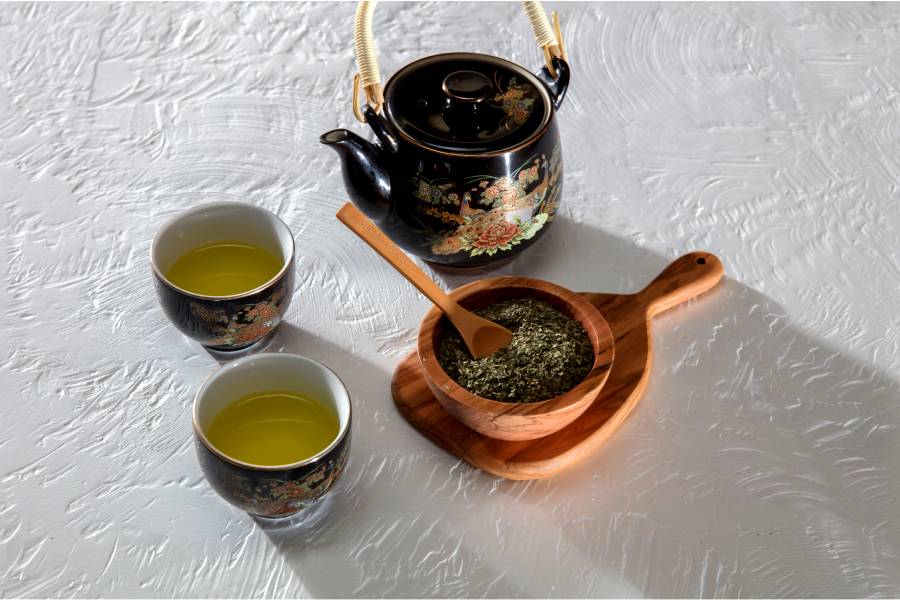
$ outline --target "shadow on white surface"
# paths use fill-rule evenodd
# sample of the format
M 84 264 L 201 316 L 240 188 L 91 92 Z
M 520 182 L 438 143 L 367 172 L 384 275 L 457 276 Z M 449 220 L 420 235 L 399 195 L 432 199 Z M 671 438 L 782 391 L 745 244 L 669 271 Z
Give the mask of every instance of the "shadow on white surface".
M 727 277 L 729 258 L 721 255 L 727 275 L 723 283 L 707 295 L 657 318 L 652 327 L 655 356 L 646 395 L 628 423 L 595 457 L 556 478 L 546 490 L 536 487 L 514 497 L 558 514 L 568 544 L 580 551 L 588 562 L 605 566 L 649 596 L 715 595 L 789 596 L 810 595 L 896 595 L 900 589 L 900 516 L 897 454 L 900 386 L 895 379 L 814 338 L 791 324 L 783 308 L 765 295 Z M 527 259 L 527 275 L 551 279 L 553 273 L 583 273 L 581 280 L 558 282 L 578 290 L 632 292 L 649 282 L 670 261 L 599 230 L 562 219 Z M 678 572 L 660 573 L 654 566 L 679 564 Z
M 281 544 L 302 543 L 305 538 L 314 534 L 317 529 L 323 526 L 325 520 L 331 515 L 334 505 L 334 494 L 330 493 L 315 504 L 295 515 L 289 517 L 273 519 L 251 515 L 253 520 L 275 544 Z
M 898 382 L 792 327 L 780 306 L 762 294 L 728 278 L 715 291 L 656 319 L 653 330 L 655 360 L 645 397 L 623 427 L 596 456 L 547 481 L 517 482 L 494 479 L 453 458 L 413 433 L 392 406 L 387 390 L 390 375 L 330 343 L 286 323 L 269 348 L 304 354 L 337 368 L 354 400 L 354 437 L 349 468 L 322 510 L 285 525 L 260 525 L 312 596 L 697 596 L 707 596 L 896 595 L 900 565 L 897 498 L 900 490 L 889 475 L 898 471 Z M 529 252 L 486 275 L 515 274 L 549 279 L 576 290 L 630 292 L 648 283 L 670 260 L 599 230 L 563 219 Z M 440 273 L 451 288 L 478 277 Z M 344 561 L 321 564 L 317 555 L 345 556 Z

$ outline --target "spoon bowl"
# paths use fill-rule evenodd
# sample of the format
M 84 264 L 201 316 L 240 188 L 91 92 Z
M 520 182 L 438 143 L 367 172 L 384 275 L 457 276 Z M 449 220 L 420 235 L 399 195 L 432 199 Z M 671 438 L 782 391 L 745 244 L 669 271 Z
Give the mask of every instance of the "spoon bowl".
M 429 387 L 442 406 L 459 421 L 482 435 L 503 440 L 530 440 L 548 435 L 564 427 L 579 417 L 599 394 L 610 373 L 614 357 L 614 338 L 609 326 L 601 313 L 583 297 L 563 287 L 541 280 L 516 277 L 500 277 L 476 281 L 456 289 L 449 295 L 468 310 L 476 310 L 506 299 L 531 298 L 545 302 L 567 316 L 579 322 L 585 329 L 594 351 L 594 362 L 591 370 L 582 382 L 568 392 L 541 402 L 525 403 L 503 402 L 485 398 L 468 391 L 450 378 L 437 360 L 436 351 L 450 324 L 438 308 L 434 307 L 426 314 L 420 326 L 417 347 L 419 361 Z

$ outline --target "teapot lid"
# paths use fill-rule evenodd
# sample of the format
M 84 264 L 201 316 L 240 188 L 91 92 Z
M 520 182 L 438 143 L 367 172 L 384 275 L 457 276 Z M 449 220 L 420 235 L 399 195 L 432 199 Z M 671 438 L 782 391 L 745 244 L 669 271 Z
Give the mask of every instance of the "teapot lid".
M 534 75 L 518 65 L 496 57 L 472 53 L 453 53 L 430 56 L 407 65 L 390 78 L 384 89 L 386 117 L 400 135 L 417 144 L 442 152 L 472 154 L 501 152 L 520 145 L 543 131 L 550 119 L 552 103 L 545 87 Z

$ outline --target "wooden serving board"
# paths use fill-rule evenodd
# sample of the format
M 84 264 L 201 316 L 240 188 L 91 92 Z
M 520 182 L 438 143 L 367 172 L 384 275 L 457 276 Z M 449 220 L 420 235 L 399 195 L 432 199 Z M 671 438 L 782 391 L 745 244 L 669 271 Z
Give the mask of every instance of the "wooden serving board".
M 392 394 L 400 413 L 421 433 L 452 454 L 489 473 L 505 478 L 521 480 L 548 477 L 594 453 L 625 419 L 637 403 L 647 385 L 652 357 L 652 348 L 649 327 L 653 316 L 678 305 L 714 287 L 722 279 L 723 269 L 719 260 L 707 252 L 694 252 L 678 258 L 644 289 L 635 294 L 611 294 L 587 293 L 581 294 L 598 308 L 609 324 L 615 340 L 615 357 L 608 380 L 593 403 L 580 417 L 558 432 L 542 438 L 526 441 L 503 441 L 478 434 L 449 415 L 430 392 L 414 351 L 397 366 L 391 383 Z

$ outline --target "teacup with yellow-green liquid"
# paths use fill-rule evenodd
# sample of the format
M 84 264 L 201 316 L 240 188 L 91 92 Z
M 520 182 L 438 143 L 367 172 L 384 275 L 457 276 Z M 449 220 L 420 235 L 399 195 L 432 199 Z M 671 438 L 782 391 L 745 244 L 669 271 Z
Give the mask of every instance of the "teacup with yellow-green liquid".
M 194 402 L 193 423 L 198 457 L 205 476 L 215 490 L 228 502 L 252 514 L 269 518 L 285 517 L 311 506 L 327 494 L 344 470 L 350 446 L 351 405 L 347 390 L 334 372 L 316 361 L 292 354 L 262 353 L 243 357 L 228 363 L 208 378 L 199 389 Z
M 176 217 L 164 225 L 154 240 L 151 252 L 151 263 L 161 303 L 166 314 L 179 330 L 211 350 L 230 351 L 248 348 L 270 335 L 280 322 L 293 293 L 294 240 L 290 231 L 283 221 L 269 211 L 249 204 L 230 202 L 219 202 L 199 206 Z

